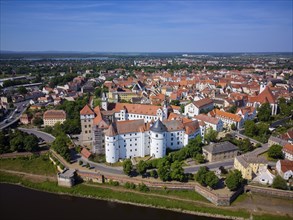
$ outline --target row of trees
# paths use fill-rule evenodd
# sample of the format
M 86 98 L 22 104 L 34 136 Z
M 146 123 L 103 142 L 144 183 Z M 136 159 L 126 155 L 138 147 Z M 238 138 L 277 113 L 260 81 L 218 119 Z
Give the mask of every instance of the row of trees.
M 21 131 L 17 130 L 14 132 L 4 133 L 2 130 L 0 133 L 0 153 L 8 153 L 17 151 L 18 152 L 25 152 L 23 151 L 33 152 L 38 150 L 38 142 L 39 142 L 38 138 L 34 135 L 25 133 Z
M 70 161 L 71 159 L 70 153 L 69 146 L 71 142 L 69 138 L 63 133 L 60 133 L 53 142 L 51 146 L 56 152 L 62 156 L 65 160 Z

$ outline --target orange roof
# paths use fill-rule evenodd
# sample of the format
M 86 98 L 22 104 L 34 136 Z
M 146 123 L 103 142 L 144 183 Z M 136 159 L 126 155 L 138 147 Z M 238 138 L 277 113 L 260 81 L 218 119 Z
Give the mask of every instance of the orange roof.
M 285 152 L 293 155 L 293 145 L 289 143 L 287 144 L 283 147 L 283 151 L 285 151 Z
M 157 110 L 161 108 L 160 106 L 147 105 L 139 104 L 120 103 L 116 103 L 115 110 L 117 112 L 119 112 L 121 110 L 126 109 L 128 113 L 136 114 L 153 115 L 157 115 Z
M 290 170 L 292 170 L 293 172 L 293 161 L 285 160 L 280 160 L 281 168 L 282 172 L 284 173 Z
M 209 99 L 210 98 L 206 98 L 193 102 L 194 105 L 199 108 L 209 105 L 213 104 L 213 100 Z
M 242 118 L 241 117 L 241 116 L 231 113 L 223 111 L 218 110 L 220 109 L 215 109 L 215 112 L 216 116 L 220 117 L 221 118 L 227 118 L 233 121 L 235 121 L 240 122 Z
M 253 103 L 254 102 L 258 102 L 262 104 L 265 103 L 275 103 L 276 100 L 274 96 L 271 91 L 271 89 L 267 86 L 258 96 L 254 97 L 249 97 L 249 102 Z
M 83 109 L 80 111 L 80 115 L 90 115 L 94 114 L 94 113 L 88 105 L 85 105 Z
M 81 152 L 81 155 L 85 157 L 85 158 L 89 158 L 91 156 L 91 152 L 90 152 L 84 147 Z

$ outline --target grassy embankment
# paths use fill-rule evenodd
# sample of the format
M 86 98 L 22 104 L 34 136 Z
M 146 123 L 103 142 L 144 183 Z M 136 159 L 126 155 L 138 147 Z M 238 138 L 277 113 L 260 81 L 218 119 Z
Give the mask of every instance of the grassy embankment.
M 66 188 L 58 186 L 56 182 L 45 181 L 43 182 L 37 182 L 31 181 L 22 177 L 4 172 L 0 172 L 0 182 L 19 184 L 23 185 L 23 186 L 35 189 L 55 193 L 63 193 L 76 196 L 97 198 L 100 199 L 111 200 L 147 206 L 157 207 L 176 210 L 196 213 L 196 212 L 209 214 L 213 215 L 232 216 L 236 217 L 249 218 L 249 214 L 246 210 L 233 209 L 229 207 L 225 208 L 216 207 L 207 202 L 204 198 L 195 192 L 185 191 L 154 190 L 144 193 L 134 190 L 130 192 L 121 186 L 116 187 L 114 186 L 105 187 L 105 184 L 97 184 L 89 185 L 81 184 L 77 185 L 72 188 Z M 38 174 L 55 175 L 56 171 L 55 167 L 46 158 L 42 157 L 38 157 L 29 159 L 6 159 L 0 160 L 0 168 L 2 169 L 13 170 L 30 173 Z M 267 215 L 265 216 L 254 216 L 254 219 L 283 219 L 283 217 Z M 169 199 L 160 196 L 173 196 Z M 200 202 L 197 205 L 196 201 Z
M 35 174 L 50 176 L 55 176 L 57 172 L 56 168 L 50 161 L 48 157 L 48 155 L 43 155 L 39 156 L 23 157 L 18 158 L 8 159 L 0 159 L 0 169 L 10 170 L 24 172 Z

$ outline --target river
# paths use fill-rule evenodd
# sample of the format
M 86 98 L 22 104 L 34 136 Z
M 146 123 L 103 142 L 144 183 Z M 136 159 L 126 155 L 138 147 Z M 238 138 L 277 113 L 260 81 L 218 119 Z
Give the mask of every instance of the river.
M 34 220 L 57 220 L 66 219 L 75 220 L 101 219 L 110 220 L 115 219 L 124 220 L 155 220 L 157 219 L 162 220 L 166 219 L 171 220 L 211 220 L 212 218 L 198 216 L 180 213 L 166 210 L 151 208 L 123 204 L 101 200 L 82 198 L 64 195 L 59 195 L 28 189 L 20 186 L 7 184 L 0 184 L 0 210 L 1 212 L 0 217 L 4 220 L 23 219 Z

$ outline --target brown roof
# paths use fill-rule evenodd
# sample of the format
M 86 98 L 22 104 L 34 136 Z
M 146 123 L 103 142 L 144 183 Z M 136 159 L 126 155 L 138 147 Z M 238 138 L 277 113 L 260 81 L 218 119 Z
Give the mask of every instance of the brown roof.
M 80 111 L 80 115 L 90 115 L 94 114 L 94 113 L 88 105 L 85 105 L 83 109 Z
M 165 121 L 163 122 L 169 132 L 181 130 L 185 129 L 184 128 L 184 126 L 182 122 L 178 120 L 168 120 L 170 121 Z
M 254 102 L 258 102 L 262 104 L 265 103 L 275 103 L 276 99 L 272 93 L 270 88 L 267 86 L 258 96 L 254 97 L 250 97 L 248 98 L 249 102 L 253 103 Z
M 117 132 L 114 125 L 112 123 L 107 130 L 106 129 L 105 136 L 107 136 L 112 137 L 117 135 Z
M 289 143 L 288 143 L 283 147 L 283 151 L 285 152 L 293 155 L 293 145 Z
M 147 105 L 139 104 L 120 103 L 116 103 L 115 110 L 117 112 L 119 112 L 121 110 L 126 109 L 128 113 L 136 114 L 153 115 L 157 115 L 157 110 L 161 108 L 160 106 Z
M 219 119 L 212 117 L 209 116 L 204 114 L 200 114 L 196 116 L 193 117 L 200 121 L 202 121 L 212 124 L 218 124 L 219 120 Z
M 44 121 L 46 119 L 66 119 L 66 115 L 65 111 L 61 110 L 48 110 L 44 113 L 43 117 Z
M 208 98 L 206 98 L 193 102 L 194 105 L 199 108 L 203 107 L 207 105 L 213 104 L 213 100 L 212 100 Z
M 280 160 L 281 168 L 282 172 L 284 173 L 290 170 L 292 170 L 293 172 L 293 161 L 285 160 Z
M 91 152 L 90 152 L 84 147 L 81 152 L 81 155 L 85 157 L 85 158 L 89 158 L 91 156 Z

